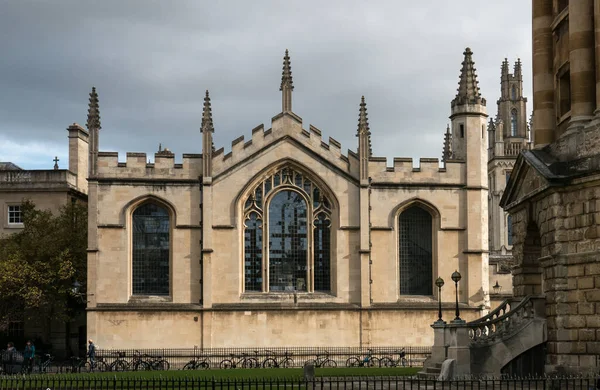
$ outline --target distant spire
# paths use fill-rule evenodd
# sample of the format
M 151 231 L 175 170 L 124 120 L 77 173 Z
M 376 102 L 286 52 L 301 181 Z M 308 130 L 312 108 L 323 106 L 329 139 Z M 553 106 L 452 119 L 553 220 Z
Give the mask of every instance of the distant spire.
M 451 126 L 447 125 L 447 130 L 444 137 L 444 142 L 443 149 L 442 160 L 444 163 L 452 158 L 452 152 L 451 148 L 452 140 L 452 135 L 450 131 L 450 127 Z
M 372 153 L 371 134 L 368 122 L 368 117 L 365 99 L 362 95 L 360 104 L 357 137 L 363 136 L 367 138 L 366 139 L 368 146 L 368 157 L 371 157 Z M 360 139 L 359 144 L 360 146 Z
M 211 102 L 208 89 L 206 91 L 204 101 L 203 113 L 202 117 L 201 126 L 201 132 L 207 131 L 214 132 L 213 122 L 212 117 Z
M 292 112 L 292 92 L 294 88 L 293 84 L 291 68 L 291 64 L 288 50 L 286 48 L 283 64 L 282 78 L 281 80 L 280 91 L 282 91 L 282 112 Z
M 514 77 L 519 80 L 522 79 L 522 64 L 520 58 L 518 58 L 514 66 Z
M 495 129 L 495 123 L 493 118 L 490 118 L 488 126 L 488 131 L 494 131 Z
M 472 53 L 471 49 L 467 47 L 464 53 L 464 60 L 462 64 L 461 74 L 459 82 L 459 86 L 457 94 L 455 98 L 452 102 L 452 106 L 466 104 L 480 104 L 485 105 L 485 99 L 482 99 L 478 85 L 476 71 L 472 57 Z
M 501 77 L 502 79 L 506 78 L 507 80 L 509 73 L 509 63 L 507 58 L 506 57 L 502 63 L 501 70 Z
M 93 87 L 92 91 L 89 95 L 89 104 L 88 113 L 87 126 L 88 130 L 96 129 L 97 130 L 101 129 L 100 115 L 99 108 L 99 101 L 97 93 L 95 87 Z
M 158 152 L 160 153 L 162 150 L 162 143 L 159 143 L 159 147 Z

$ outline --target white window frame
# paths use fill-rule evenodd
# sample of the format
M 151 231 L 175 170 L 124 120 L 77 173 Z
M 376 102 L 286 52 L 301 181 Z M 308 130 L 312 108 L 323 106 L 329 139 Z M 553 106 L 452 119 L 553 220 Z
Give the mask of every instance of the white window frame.
M 6 206 L 6 222 L 8 227 L 23 227 L 23 212 L 21 204 L 9 204 L 7 205 Z M 20 221 L 21 222 L 11 222 L 11 217 L 16 213 L 18 213 Z M 13 208 L 18 208 L 18 211 L 14 210 L 10 210 Z

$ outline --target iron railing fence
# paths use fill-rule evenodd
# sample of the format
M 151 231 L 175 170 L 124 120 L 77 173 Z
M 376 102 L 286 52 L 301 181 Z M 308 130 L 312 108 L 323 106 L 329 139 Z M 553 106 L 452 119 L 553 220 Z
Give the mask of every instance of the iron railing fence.
M 237 367 L 242 367 L 242 358 L 245 357 L 259 363 L 259 367 L 263 367 L 266 360 L 273 359 L 278 363 L 282 362 L 287 354 L 289 358 L 287 367 L 303 367 L 307 362 L 315 360 L 318 356 L 322 357 L 326 356 L 335 363 L 336 367 L 345 367 L 348 360 L 352 357 L 357 357 L 360 362 L 372 351 L 376 367 L 380 359 L 387 357 L 396 365 L 401 366 L 403 362 L 407 366 L 415 367 L 422 366 L 424 361 L 431 353 L 431 347 L 405 346 L 391 346 L 389 347 L 289 347 L 257 348 L 199 348 L 177 349 L 168 348 L 160 349 L 97 349 L 96 356 L 110 366 L 119 358 L 131 366 L 138 356 L 150 358 L 158 358 L 166 360 L 169 364 L 170 369 L 181 369 L 193 359 L 205 359 L 210 368 L 223 368 L 221 363 L 227 360 L 238 362 Z M 400 358 L 399 351 L 404 351 L 404 359 Z M 254 364 L 248 368 L 254 368 Z
M 71 390 L 76 389 L 103 390 L 168 389 L 177 390 L 242 390 L 277 389 L 336 390 L 370 389 L 375 390 L 431 389 L 435 390 L 452 389 L 487 389 L 494 390 L 509 389 L 513 390 L 550 389 L 593 390 L 600 387 L 599 378 L 591 377 L 521 378 L 468 379 L 442 382 L 430 379 L 395 377 L 334 378 L 317 378 L 306 380 L 301 378 L 291 379 L 284 378 L 280 379 L 231 379 L 165 378 L 117 378 L 101 377 L 69 378 L 53 376 L 39 376 L 35 377 L 0 377 L 0 390 L 33 389 Z

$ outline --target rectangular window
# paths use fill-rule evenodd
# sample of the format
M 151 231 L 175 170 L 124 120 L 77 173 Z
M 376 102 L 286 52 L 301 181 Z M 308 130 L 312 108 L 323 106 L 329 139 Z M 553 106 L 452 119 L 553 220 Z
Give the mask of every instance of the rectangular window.
M 459 126 L 459 132 L 460 138 L 464 138 L 464 124 L 461 123 Z
M 560 118 L 567 114 L 571 110 L 570 87 L 570 72 L 571 71 L 567 70 L 559 76 L 558 84 L 559 114 L 559 118 Z
M 21 224 L 23 223 L 21 207 L 20 205 L 9 205 L 8 208 L 8 224 Z
M 507 218 L 507 244 L 510 246 L 514 245 L 513 244 L 513 237 L 512 220 L 511 215 L 508 215 Z

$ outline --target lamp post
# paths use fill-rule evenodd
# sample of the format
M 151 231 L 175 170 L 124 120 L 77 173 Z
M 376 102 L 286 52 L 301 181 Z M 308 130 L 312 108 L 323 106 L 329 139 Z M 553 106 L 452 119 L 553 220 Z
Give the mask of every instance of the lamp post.
M 457 270 L 451 275 L 451 279 L 455 282 L 456 298 L 456 308 L 455 312 L 456 318 L 452 321 L 462 321 L 462 320 L 459 315 L 458 294 L 458 283 L 461 279 L 461 275 Z
M 501 286 L 499 284 L 497 280 L 494 286 L 493 285 L 494 294 L 500 294 L 501 290 Z
M 438 277 L 435 282 L 435 284 L 438 288 L 438 306 L 439 310 L 438 311 L 438 319 L 435 323 L 445 323 L 442 318 L 441 298 L 441 289 L 444 284 L 444 280 L 440 277 Z

